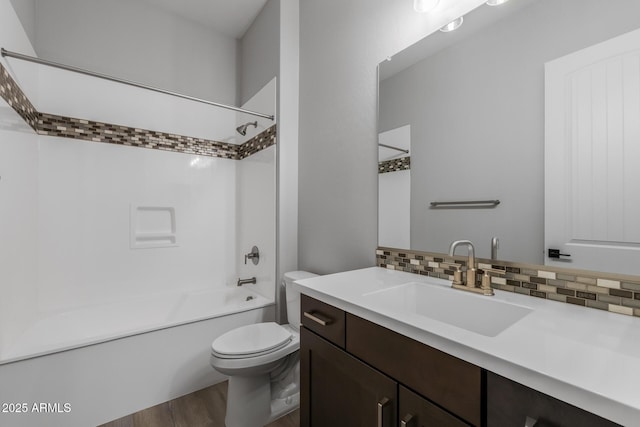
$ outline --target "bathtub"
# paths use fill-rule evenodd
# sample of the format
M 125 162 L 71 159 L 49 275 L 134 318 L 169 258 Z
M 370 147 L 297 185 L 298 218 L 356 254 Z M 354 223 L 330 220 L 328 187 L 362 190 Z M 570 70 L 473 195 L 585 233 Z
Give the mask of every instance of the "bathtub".
M 274 302 L 244 288 L 229 288 L 160 294 L 55 313 L 34 322 L 10 345 L 0 351 L 0 425 L 23 426 L 95 426 L 222 381 L 226 378 L 209 366 L 210 343 L 219 335 L 238 326 L 275 319 Z

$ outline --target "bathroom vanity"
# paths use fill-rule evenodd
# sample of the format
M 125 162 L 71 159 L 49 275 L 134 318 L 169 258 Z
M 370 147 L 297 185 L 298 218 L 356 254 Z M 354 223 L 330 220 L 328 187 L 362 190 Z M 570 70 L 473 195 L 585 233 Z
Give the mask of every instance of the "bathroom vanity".
M 309 313 L 321 322 L 309 317 L 302 318 L 301 374 L 303 395 L 308 396 L 302 405 L 301 424 L 311 426 L 338 426 L 375 425 L 394 426 L 398 417 L 410 426 L 411 417 L 426 425 L 453 426 L 482 425 L 482 369 L 368 321 L 304 295 L 302 301 L 302 313 Z M 466 423 L 452 414 L 471 422 Z
M 639 379 L 634 367 L 640 359 L 640 347 L 626 340 L 640 339 L 638 319 L 604 312 L 568 307 L 563 304 L 497 291 L 494 297 L 471 295 L 472 300 L 465 300 L 467 294 L 451 288 L 448 281 L 378 268 L 371 268 L 299 281 L 297 286 L 303 294 L 301 308 L 301 426 L 534 426 L 636 426 L 640 417 L 640 397 L 633 389 Z M 458 318 L 474 314 L 467 304 L 478 304 L 481 315 L 487 297 L 497 317 L 508 324 L 501 330 L 480 328 L 464 322 L 455 326 L 436 311 L 421 311 L 427 296 L 438 303 L 449 297 L 447 310 Z M 500 303 L 510 310 L 515 306 L 526 314 L 515 318 L 504 317 Z M 461 296 L 461 308 L 472 313 L 462 314 L 455 302 Z M 481 325 L 486 322 L 480 315 L 475 322 Z

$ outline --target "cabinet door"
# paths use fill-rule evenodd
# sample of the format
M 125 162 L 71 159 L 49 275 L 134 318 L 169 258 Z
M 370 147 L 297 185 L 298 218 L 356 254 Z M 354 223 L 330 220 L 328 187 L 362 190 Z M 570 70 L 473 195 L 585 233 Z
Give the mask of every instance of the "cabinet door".
M 527 419 L 535 421 L 535 427 L 621 427 L 616 424 L 586 411 L 488 371 L 487 378 L 487 427 L 524 426 Z
M 303 327 L 301 331 L 301 427 L 391 427 L 396 425 L 397 413 L 397 383 L 385 375 L 366 365 L 347 353 Z
M 483 417 L 482 410 L 482 370 L 478 367 L 369 321 L 347 313 L 347 351 L 372 366 L 401 383 L 472 425 L 481 426 Z
M 402 386 L 399 386 L 399 426 L 404 427 L 429 427 L 433 426 L 442 427 L 469 427 L 469 425 L 424 398 Z

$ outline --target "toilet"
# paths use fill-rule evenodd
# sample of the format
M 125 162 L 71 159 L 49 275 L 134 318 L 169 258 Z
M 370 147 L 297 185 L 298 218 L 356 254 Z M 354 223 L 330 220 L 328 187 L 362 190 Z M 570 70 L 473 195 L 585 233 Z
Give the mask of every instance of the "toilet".
M 318 276 L 312 273 L 301 271 L 284 273 L 287 313 L 289 324 L 281 325 L 274 322 L 269 322 L 247 325 L 232 330 L 215 339 L 211 346 L 210 364 L 213 368 L 229 377 L 225 423 L 227 427 L 252 427 L 263 426 L 299 407 L 299 359 L 300 293 L 291 289 L 294 281 Z

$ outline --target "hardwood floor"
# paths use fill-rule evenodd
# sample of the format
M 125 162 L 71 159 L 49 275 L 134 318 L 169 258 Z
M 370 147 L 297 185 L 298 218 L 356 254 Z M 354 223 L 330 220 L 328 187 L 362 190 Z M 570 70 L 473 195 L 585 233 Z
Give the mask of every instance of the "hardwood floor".
M 155 406 L 107 423 L 98 427 L 224 427 L 227 390 L 227 381 Z M 267 425 L 267 427 L 299 427 L 299 409 Z

